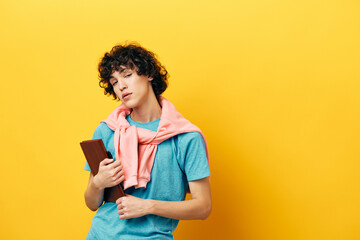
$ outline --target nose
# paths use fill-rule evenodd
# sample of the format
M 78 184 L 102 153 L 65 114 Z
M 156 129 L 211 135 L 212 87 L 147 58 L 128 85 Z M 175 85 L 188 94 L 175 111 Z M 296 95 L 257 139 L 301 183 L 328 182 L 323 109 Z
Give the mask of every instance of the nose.
M 122 91 L 127 88 L 127 86 L 123 79 L 119 79 L 118 82 L 118 86 L 120 91 Z

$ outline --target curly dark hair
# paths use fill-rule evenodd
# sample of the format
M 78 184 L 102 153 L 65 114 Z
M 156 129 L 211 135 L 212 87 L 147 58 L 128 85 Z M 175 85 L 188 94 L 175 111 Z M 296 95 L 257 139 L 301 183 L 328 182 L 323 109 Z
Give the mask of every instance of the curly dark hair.
M 113 87 L 110 83 L 111 75 L 114 72 L 119 70 L 120 66 L 125 66 L 131 69 L 137 68 L 137 75 L 145 75 L 154 79 L 151 82 L 152 87 L 155 94 L 158 100 L 160 95 L 165 91 L 168 85 L 168 81 L 169 75 L 167 71 L 163 65 L 157 60 L 156 55 L 152 52 L 144 48 L 139 44 L 135 42 L 131 42 L 133 43 L 128 43 L 116 45 L 112 48 L 110 52 L 106 52 L 104 56 L 101 60 L 98 65 L 99 77 L 99 86 L 104 89 L 104 94 L 113 96 L 115 100 L 120 100 L 114 92 Z

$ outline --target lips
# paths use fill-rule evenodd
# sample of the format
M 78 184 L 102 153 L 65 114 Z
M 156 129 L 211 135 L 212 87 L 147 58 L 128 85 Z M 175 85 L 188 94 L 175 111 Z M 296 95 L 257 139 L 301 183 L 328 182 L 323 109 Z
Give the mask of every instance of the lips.
M 122 99 L 126 100 L 131 94 L 132 93 L 126 93 L 122 94 Z

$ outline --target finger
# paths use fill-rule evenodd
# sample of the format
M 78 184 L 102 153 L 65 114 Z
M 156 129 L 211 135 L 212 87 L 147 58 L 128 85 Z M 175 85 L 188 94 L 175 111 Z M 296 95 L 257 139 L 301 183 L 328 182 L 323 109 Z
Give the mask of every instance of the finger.
M 122 170 L 117 170 L 119 169 L 115 170 L 114 171 L 113 176 L 117 178 L 122 177 L 120 176 L 124 175 L 124 171 Z
M 123 197 L 121 197 L 116 200 L 116 204 L 119 204 L 117 205 L 121 204 L 122 200 Z
M 106 158 L 100 162 L 99 166 L 104 166 L 112 162 L 114 160 L 112 159 Z
M 124 176 L 122 176 L 117 180 L 115 181 L 115 185 L 117 185 L 124 181 Z
M 116 172 L 114 169 L 111 173 L 112 180 L 115 181 L 123 175 L 124 175 L 122 170 L 121 170 L 117 172 Z
M 121 164 L 120 160 L 116 160 L 112 162 L 111 165 L 114 169 L 115 168 L 119 166 L 121 166 Z
M 120 219 L 125 219 L 126 218 L 126 214 L 125 211 L 120 211 L 122 210 L 118 211 L 118 212 L 120 216 L 119 215 Z
M 117 166 L 119 167 L 114 168 L 114 174 L 115 174 L 119 173 L 122 169 L 122 166 Z
M 124 176 L 120 173 L 116 175 L 111 178 L 111 179 L 114 183 L 115 184 L 117 185 L 118 184 L 123 180 L 124 180 Z
M 115 162 L 116 162 L 120 165 L 122 165 L 120 160 L 116 159 L 115 158 Z
M 121 210 L 123 208 L 121 204 L 118 204 L 117 207 L 118 210 Z
M 119 212 L 119 218 L 122 219 L 127 219 L 128 217 L 129 216 L 125 213 L 120 214 Z

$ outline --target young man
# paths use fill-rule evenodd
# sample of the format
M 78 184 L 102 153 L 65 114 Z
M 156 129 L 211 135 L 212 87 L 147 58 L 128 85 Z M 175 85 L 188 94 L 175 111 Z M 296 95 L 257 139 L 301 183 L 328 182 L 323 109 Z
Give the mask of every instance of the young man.
M 98 66 L 100 80 L 99 85 L 103 88 L 105 93 L 121 101 L 122 105 L 111 112 L 108 118 L 100 123 L 93 134 L 93 139 L 102 139 L 105 146 L 116 159 L 105 159 L 100 163 L 98 175 L 94 176 L 90 173 L 89 181 L 85 194 L 85 202 L 92 211 L 97 211 L 86 239 L 173 239 L 172 233 L 175 229 L 180 219 L 205 219 L 209 216 L 212 207 L 209 178 L 210 175 L 206 142 L 201 130 L 184 118 L 167 99 L 161 96 L 167 87 L 168 74 L 165 68 L 159 63 L 154 54 L 136 43 L 114 46 L 111 51 L 105 54 Z M 104 188 L 115 186 L 121 183 L 124 187 L 126 196 L 118 199 L 116 203 L 108 202 L 103 203 Z M 187 190 L 191 193 L 191 200 L 185 200 Z M 84 169 L 90 171 L 87 162 Z

